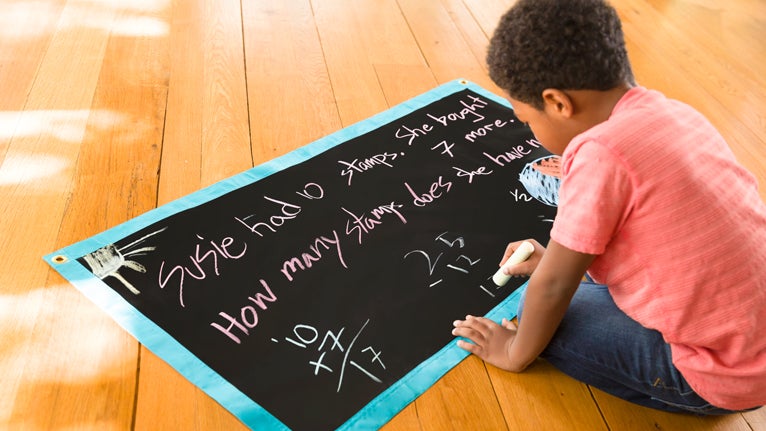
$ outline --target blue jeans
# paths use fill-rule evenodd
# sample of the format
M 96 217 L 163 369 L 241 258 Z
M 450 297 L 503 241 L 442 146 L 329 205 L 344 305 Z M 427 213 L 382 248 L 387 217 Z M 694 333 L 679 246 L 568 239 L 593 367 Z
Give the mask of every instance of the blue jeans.
M 629 317 L 616 306 L 606 286 L 583 281 L 576 292 L 560 326 L 549 344 L 540 356 L 566 374 L 578 380 L 622 399 L 647 407 L 672 412 L 682 412 L 703 415 L 719 415 L 734 412 L 713 406 L 696 394 L 673 364 L 670 347 L 659 332 L 644 327 Z M 517 316 L 521 319 L 524 301 L 522 296 Z

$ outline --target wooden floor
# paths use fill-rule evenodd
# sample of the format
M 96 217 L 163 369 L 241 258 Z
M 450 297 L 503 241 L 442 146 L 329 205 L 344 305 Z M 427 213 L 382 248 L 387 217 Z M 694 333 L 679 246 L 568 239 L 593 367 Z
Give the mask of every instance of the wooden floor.
M 460 76 L 496 92 L 483 61 L 489 34 L 510 0 L 0 0 L 0 428 L 11 430 L 235 430 L 244 428 L 234 417 L 139 344 L 44 263 L 41 256 L 308 143 Z M 622 18 L 638 82 L 695 106 L 717 126 L 739 158 L 756 175 L 766 198 L 766 6 L 762 0 L 613 0 Z M 543 363 L 520 375 L 504 373 L 471 356 L 386 425 L 386 430 L 766 430 L 766 410 L 710 419 L 666 414 L 634 406 L 569 379 Z

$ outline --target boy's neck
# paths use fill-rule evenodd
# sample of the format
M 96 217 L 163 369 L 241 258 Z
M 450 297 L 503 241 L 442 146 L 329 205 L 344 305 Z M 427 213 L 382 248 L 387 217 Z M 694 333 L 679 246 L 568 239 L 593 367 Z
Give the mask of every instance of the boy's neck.
M 582 126 L 584 131 L 607 120 L 611 115 L 615 107 L 620 100 L 634 85 L 625 83 L 606 91 L 590 90 L 568 90 L 567 93 L 572 99 L 576 108 L 575 113 L 578 121 Z

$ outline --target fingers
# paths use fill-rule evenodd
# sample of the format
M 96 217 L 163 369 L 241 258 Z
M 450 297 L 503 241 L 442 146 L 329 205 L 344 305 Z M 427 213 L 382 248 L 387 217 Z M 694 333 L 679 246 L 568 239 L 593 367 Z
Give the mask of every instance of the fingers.
M 459 347 L 474 353 L 482 348 L 488 341 L 499 325 L 490 319 L 482 317 L 477 317 L 468 315 L 465 320 L 457 320 L 453 322 L 454 329 L 452 330 L 452 334 L 470 340 L 473 344 L 468 343 L 462 340 L 458 342 Z M 515 330 L 516 326 L 511 322 L 503 318 L 503 327 L 507 329 L 511 329 Z
M 530 257 L 526 260 L 517 264 L 508 266 L 503 268 L 503 273 L 510 276 L 517 277 L 529 277 L 533 273 L 540 261 L 546 249 L 537 241 L 533 239 L 527 239 L 527 240 L 511 242 L 507 246 L 500 263 L 501 268 L 505 264 L 513 253 L 525 242 L 529 242 L 534 246 L 534 251 Z
M 455 326 L 455 330 L 453 330 L 453 334 L 456 331 L 464 331 L 468 332 L 475 331 L 481 333 L 485 333 L 490 330 L 492 325 L 498 325 L 491 320 L 484 317 L 476 317 L 471 315 L 467 315 L 465 321 L 457 320 L 452 324 Z
M 476 355 L 480 355 L 481 351 L 480 347 L 478 345 L 462 340 L 458 340 L 457 343 L 458 347 L 471 353 Z
M 505 327 L 506 329 L 513 330 L 513 331 L 517 330 L 517 325 L 512 321 L 505 318 L 503 318 L 502 321 L 501 326 Z
M 455 336 L 462 337 L 470 341 L 458 340 L 457 346 L 469 352 L 478 356 L 482 356 L 483 350 L 483 346 L 487 343 L 488 335 L 488 325 L 479 318 L 468 315 L 464 321 L 456 320 L 453 324 L 454 328 L 451 333 Z
M 526 242 L 530 242 L 534 247 L 534 254 L 542 255 L 545 251 L 545 247 L 541 245 L 538 241 L 532 238 L 529 238 L 524 240 L 516 241 L 509 243 L 506 248 L 499 264 L 501 267 L 515 251 L 520 247 L 522 243 Z
M 488 363 L 503 369 L 512 370 L 516 369 L 509 356 L 509 350 L 515 336 L 515 325 L 506 319 L 502 319 L 502 325 L 498 324 L 491 320 L 483 317 L 476 317 L 468 315 L 465 320 L 456 320 L 454 324 L 453 335 L 465 337 L 457 341 L 457 346 L 478 357 Z

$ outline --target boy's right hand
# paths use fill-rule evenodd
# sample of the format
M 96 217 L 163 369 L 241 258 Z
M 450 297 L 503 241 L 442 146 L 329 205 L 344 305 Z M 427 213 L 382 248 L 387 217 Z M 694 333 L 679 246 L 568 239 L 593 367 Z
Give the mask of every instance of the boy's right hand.
M 499 266 L 503 265 L 520 245 L 525 241 L 530 242 L 534 247 L 534 253 L 525 261 L 516 265 L 511 266 L 503 273 L 513 276 L 530 276 L 538 265 L 546 249 L 539 242 L 534 239 L 528 239 L 509 243 L 501 260 Z

